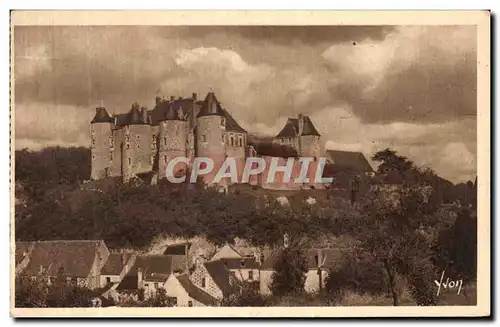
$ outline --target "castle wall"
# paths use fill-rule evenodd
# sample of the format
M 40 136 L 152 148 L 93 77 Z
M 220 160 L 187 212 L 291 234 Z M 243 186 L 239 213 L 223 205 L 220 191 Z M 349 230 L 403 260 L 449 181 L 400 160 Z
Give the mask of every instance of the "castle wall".
M 123 129 L 117 129 L 113 130 L 112 153 L 112 159 L 110 172 L 110 176 L 115 177 L 121 176 L 122 172 L 122 149 L 124 138 L 124 133 Z
M 320 147 L 319 136 L 309 135 L 305 135 L 307 136 L 301 136 L 300 139 L 300 155 L 304 157 L 319 157 L 320 155 Z
M 130 125 L 125 127 L 125 130 L 123 146 L 123 165 L 124 179 L 126 180 L 135 174 L 150 172 L 152 170 L 151 153 L 151 126 L 146 124 L 142 125 Z
M 221 123 L 221 116 L 215 115 L 211 115 L 207 116 L 203 116 L 198 118 L 196 129 L 196 134 L 197 138 L 196 143 L 196 157 L 207 157 L 212 159 L 214 163 L 214 168 L 210 174 L 203 175 L 203 179 L 206 184 L 211 184 L 211 183 L 225 159 L 225 139 L 224 134 L 225 128 Z
M 235 159 L 236 163 L 237 173 L 237 177 L 238 181 L 241 181 L 242 176 L 245 164 L 246 155 L 245 151 L 246 141 L 246 135 L 243 133 L 229 132 L 225 132 L 225 141 L 226 153 L 227 157 Z M 230 182 L 230 179 L 227 180 Z
M 284 137 L 280 138 L 275 138 L 273 141 L 273 143 L 289 146 L 293 148 L 297 151 L 298 154 L 300 154 L 300 149 L 299 138 L 297 137 Z
M 105 178 L 109 173 L 109 169 L 111 165 L 110 156 L 110 152 L 111 148 L 110 143 L 110 137 L 112 136 L 110 123 L 95 123 L 91 125 L 91 179 L 95 180 Z
M 166 178 L 166 167 L 171 160 L 178 157 L 186 157 L 187 129 L 187 123 L 183 121 L 173 120 L 163 121 L 160 123 L 159 144 L 159 178 Z M 173 172 L 175 176 L 178 173 L 182 170 L 187 171 L 187 165 L 180 163 L 174 167 Z

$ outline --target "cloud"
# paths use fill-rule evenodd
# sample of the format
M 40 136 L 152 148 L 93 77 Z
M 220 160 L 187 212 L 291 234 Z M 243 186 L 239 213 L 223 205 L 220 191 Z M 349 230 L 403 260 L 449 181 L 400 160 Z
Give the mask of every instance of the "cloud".
M 451 157 L 440 152 L 450 144 L 461 144 L 474 158 L 476 154 L 476 28 L 465 26 L 393 26 L 305 26 L 286 27 L 258 26 L 181 27 L 117 26 L 75 27 L 15 27 L 14 39 L 16 126 L 16 147 L 22 139 L 25 144 L 88 144 L 87 128 L 94 109 L 102 100 L 110 113 L 128 112 L 133 101 L 152 109 L 157 89 L 165 96 L 189 96 L 195 91 L 202 99 L 211 87 L 224 105 L 242 126 L 253 133 L 272 134 L 279 132 L 287 118 L 301 113 L 311 116 L 323 136 L 324 143 L 343 149 L 360 149 L 368 155 L 385 146 L 392 146 L 418 163 L 428 165 L 451 178 L 475 174 L 475 165 L 465 163 L 463 172 L 450 169 L 440 160 Z M 51 125 L 50 119 L 67 121 Z

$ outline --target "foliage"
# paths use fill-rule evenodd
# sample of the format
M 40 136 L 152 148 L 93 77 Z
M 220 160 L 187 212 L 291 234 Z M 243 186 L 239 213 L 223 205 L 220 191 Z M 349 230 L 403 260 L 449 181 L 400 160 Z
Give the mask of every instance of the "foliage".
M 270 287 L 273 295 L 278 296 L 282 296 L 297 293 L 303 291 L 306 277 L 307 267 L 307 263 L 302 250 L 296 247 L 289 247 L 283 249 L 274 267 L 274 272 L 271 277 L 272 279 Z

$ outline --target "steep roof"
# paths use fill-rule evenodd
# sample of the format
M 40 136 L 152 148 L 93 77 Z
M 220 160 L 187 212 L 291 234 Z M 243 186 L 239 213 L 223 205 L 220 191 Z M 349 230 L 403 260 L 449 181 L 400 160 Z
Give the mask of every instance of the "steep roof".
M 298 123 L 298 119 L 294 118 L 288 118 L 288 119 L 283 128 L 276 137 L 280 138 L 285 137 L 297 137 L 298 135 L 299 128 Z
M 226 131 L 230 131 L 242 133 L 246 133 L 247 131 L 243 129 L 229 113 L 227 110 L 223 109 L 222 110 L 223 115 L 226 119 Z
M 176 276 L 179 282 L 186 291 L 190 297 L 199 302 L 204 304 L 208 306 L 214 306 L 217 304 L 217 300 L 207 293 L 194 285 L 191 281 L 187 275 L 183 274 L 183 275 Z
M 280 157 L 285 158 L 294 157 L 298 157 L 298 153 L 296 149 L 288 145 L 268 142 L 263 143 L 259 143 L 253 144 L 253 146 L 258 156 L 263 156 Z
M 301 135 L 305 136 L 307 135 L 320 136 L 319 132 L 317 130 L 311 120 L 309 116 L 303 116 L 303 128 L 302 133 Z
M 103 275 L 120 275 L 125 265 L 128 261 L 132 255 L 133 254 L 127 253 L 111 253 L 101 271 L 102 276 Z
M 213 115 L 224 116 L 224 114 L 221 106 L 215 95 L 212 91 L 210 91 L 205 98 L 201 107 L 201 109 L 197 116 L 198 117 L 208 116 Z
M 143 274 L 143 280 L 155 280 L 158 276 L 162 281 L 166 275 L 167 278 L 172 272 L 172 257 L 165 255 L 141 255 L 137 257 L 133 268 L 129 273 L 137 275 L 137 269 L 141 267 Z
M 305 253 L 306 260 L 308 269 L 317 269 L 317 261 L 316 257 L 319 251 L 322 253 L 323 260 L 322 267 L 325 268 L 332 268 L 340 262 L 343 253 L 343 249 L 322 249 L 315 248 L 311 249 L 308 249 Z M 283 249 L 273 250 L 269 256 L 263 263 L 261 267 L 262 270 L 274 270 L 274 267 L 280 258 L 283 252 Z
M 193 98 L 178 98 L 180 99 L 164 100 L 160 101 L 151 111 L 148 111 L 148 116 L 150 117 L 152 126 L 156 126 L 161 121 L 166 120 L 167 116 L 170 110 L 175 113 L 174 117 L 176 116 L 180 118 L 178 114 L 180 110 L 183 116 L 182 119 L 184 119 L 190 115 L 196 102 Z
M 55 276 L 61 272 L 66 276 L 77 277 L 87 277 L 90 273 L 99 247 L 104 245 L 104 241 L 92 240 L 84 241 L 76 240 L 68 241 L 42 241 L 36 242 L 30 256 L 30 260 L 26 268 L 23 272 L 24 275 L 33 276 L 39 274 L 42 266 L 44 273 L 50 276 Z
M 94 117 L 91 122 L 92 123 L 111 123 L 114 121 L 113 120 L 110 116 L 107 111 L 104 107 L 100 107 L 96 108 L 96 113 Z
M 231 270 L 240 269 L 257 269 L 260 267 L 259 266 L 255 258 L 256 257 L 244 257 L 240 258 L 223 258 L 215 261 L 221 261 L 224 266 Z
M 305 136 L 309 135 L 320 136 L 319 132 L 317 130 L 311 120 L 309 116 L 302 116 L 303 125 L 302 128 L 302 133 L 299 134 L 300 130 L 299 125 L 299 118 L 290 118 L 289 117 L 282 130 L 278 133 L 277 138 L 290 137 Z
M 234 291 L 234 287 L 231 285 L 230 280 L 234 277 L 232 277 L 230 272 L 221 260 L 216 261 L 208 262 L 204 264 L 207 271 L 215 283 L 221 290 L 225 294 L 229 294 Z
M 355 152 L 332 150 L 327 150 L 326 153 L 327 161 L 331 164 L 333 164 L 342 169 L 349 169 L 360 173 L 369 172 L 373 172 L 373 169 L 362 152 Z

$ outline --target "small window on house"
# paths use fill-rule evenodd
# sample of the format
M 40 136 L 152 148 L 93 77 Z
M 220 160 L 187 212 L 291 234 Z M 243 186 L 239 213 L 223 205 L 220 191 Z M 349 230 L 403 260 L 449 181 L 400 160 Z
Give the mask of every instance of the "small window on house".
M 106 284 L 110 284 L 111 282 L 111 277 L 106 277 Z
M 251 282 L 253 279 L 253 270 L 249 270 L 248 274 L 248 278 Z
M 291 143 L 292 143 L 292 138 L 288 138 L 288 142 Z
M 146 288 L 150 286 L 148 285 L 150 284 L 146 283 L 144 285 Z
M 154 284 L 154 288 L 157 289 L 158 289 L 158 284 L 156 281 Z
M 201 284 L 202 288 L 205 288 L 206 286 L 206 279 L 204 276 L 201 280 Z
M 188 307 L 193 307 L 193 301 L 188 301 Z
M 128 164 L 131 165 L 131 158 L 128 158 Z
M 173 305 L 176 306 L 178 305 L 178 301 L 177 297 L 173 297 L 172 299 L 173 301 Z

